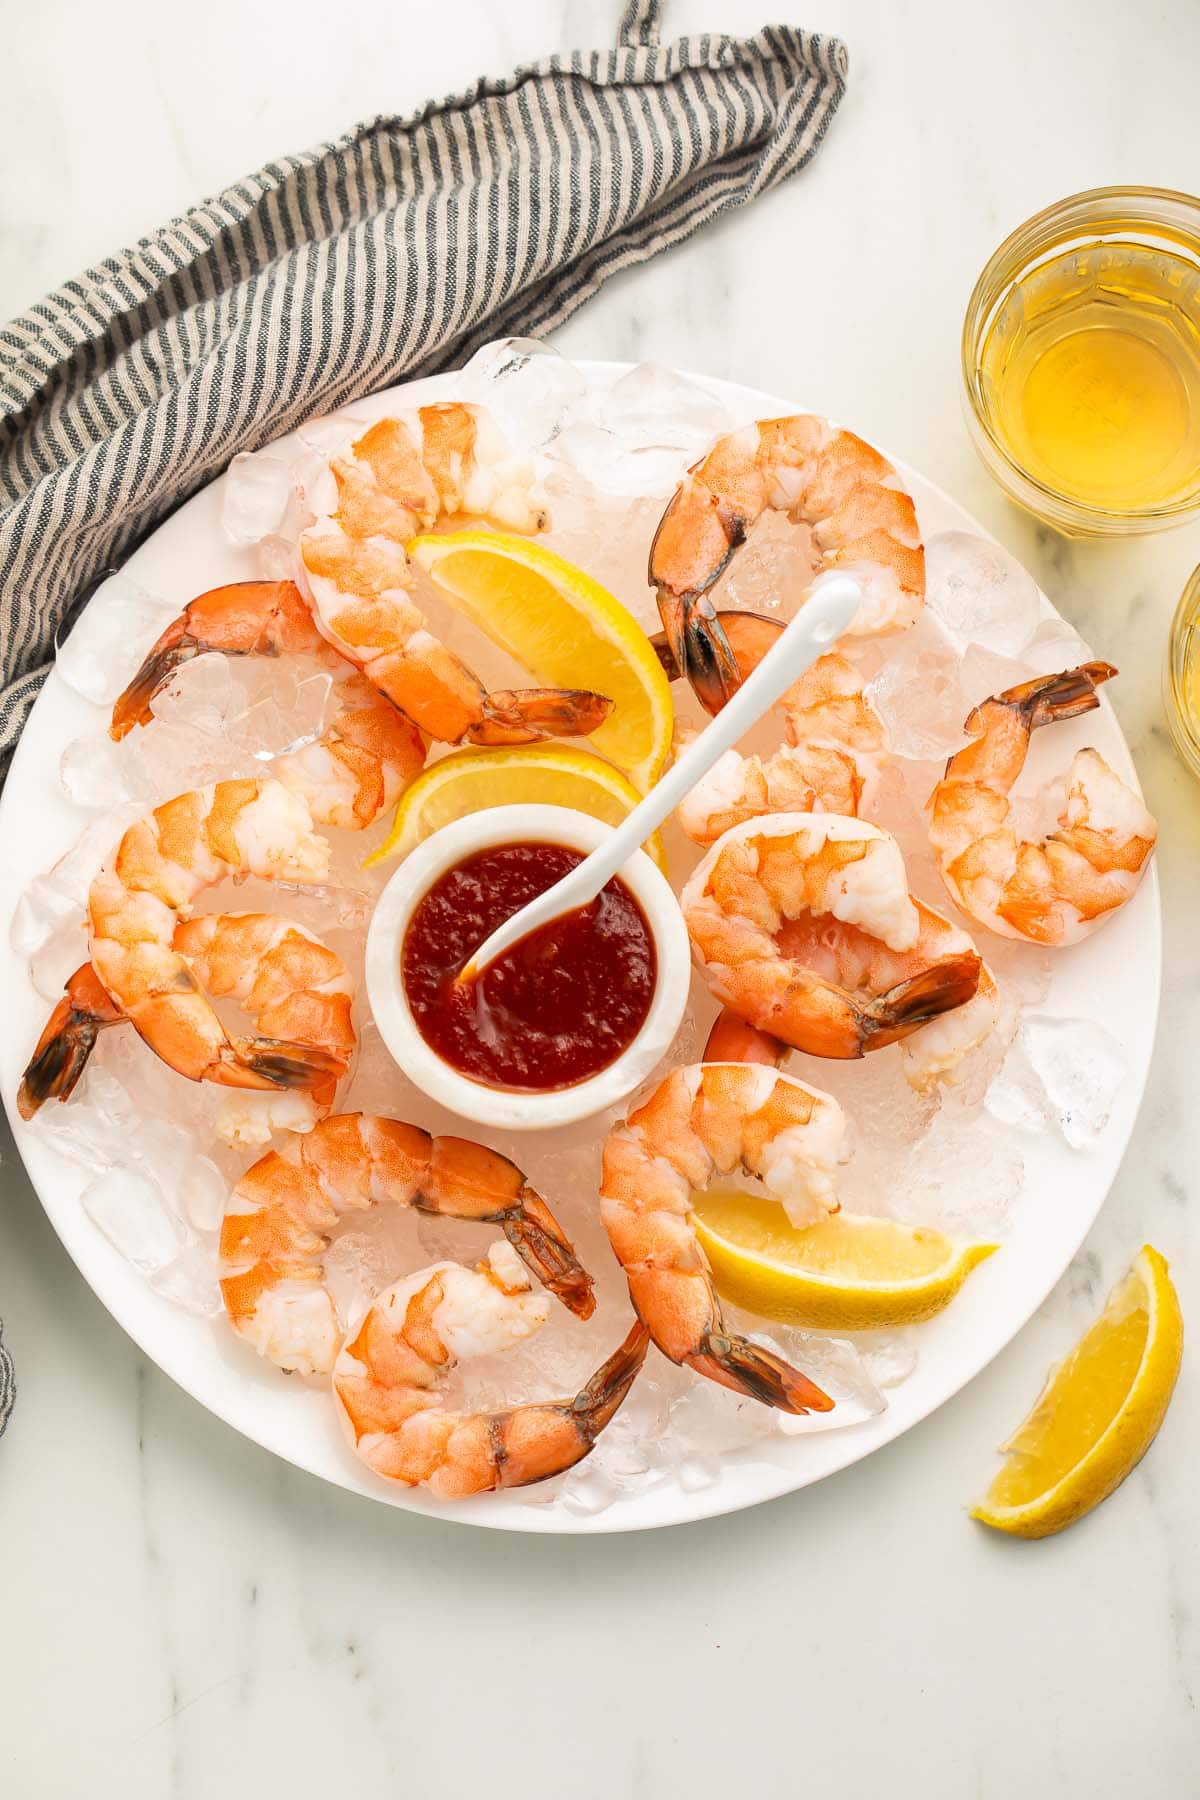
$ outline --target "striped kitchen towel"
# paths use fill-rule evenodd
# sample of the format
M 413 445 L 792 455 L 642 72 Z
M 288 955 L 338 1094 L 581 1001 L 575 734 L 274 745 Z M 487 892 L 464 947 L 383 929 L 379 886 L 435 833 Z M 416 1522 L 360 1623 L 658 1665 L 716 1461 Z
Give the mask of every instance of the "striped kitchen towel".
M 16 1382 L 12 1358 L 2 1340 L 2 1327 L 0 1327 L 0 1435 L 2 1435 L 7 1425 L 16 1398 Z
M 275 161 L 52 293 L 0 333 L 0 766 L 6 763 L 65 626 L 91 586 L 163 516 L 242 452 L 398 377 L 456 366 L 488 338 L 548 333 L 615 272 L 640 262 L 804 166 L 814 154 L 843 92 L 847 58 L 842 43 L 791 27 L 768 27 L 746 40 L 711 34 L 658 44 L 659 0 L 629 0 L 614 50 L 555 56 L 403 117 L 380 117 L 315 150 Z

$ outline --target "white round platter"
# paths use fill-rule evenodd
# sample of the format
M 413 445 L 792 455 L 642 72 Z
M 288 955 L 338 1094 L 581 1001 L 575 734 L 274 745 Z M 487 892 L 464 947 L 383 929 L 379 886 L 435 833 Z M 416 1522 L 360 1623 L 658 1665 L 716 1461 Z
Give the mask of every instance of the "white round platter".
M 102 1236 L 79 1205 L 87 1175 L 30 1132 L 15 1113 L 16 1085 L 47 1011 L 9 937 L 13 912 L 27 884 L 69 848 L 87 820 L 65 798 L 56 780 L 60 754 L 70 740 L 97 727 L 97 711 L 52 674 L 32 712 L 0 803 L 0 972 L 7 1022 L 0 1048 L 0 1090 L 27 1170 L 51 1223 L 88 1285 L 143 1352 L 200 1403 L 240 1432 L 301 1469 L 381 1502 L 485 1527 L 540 1532 L 615 1532 L 671 1525 L 738 1510 L 820 1480 L 882 1448 L 950 1398 L 1011 1340 L 1057 1282 L 1102 1206 L 1131 1135 L 1151 1058 L 1160 983 L 1161 929 L 1158 885 L 1153 867 L 1132 901 L 1100 933 L 1056 958 L 1051 991 L 1040 1012 L 1100 1020 L 1122 1045 L 1129 1071 L 1105 1127 L 1091 1147 L 1076 1151 L 1050 1132 L 1023 1138 L 1026 1190 L 1011 1235 L 944 1313 L 922 1326 L 919 1366 L 890 1396 L 887 1411 L 863 1424 L 775 1442 L 770 1460 L 757 1460 L 752 1447 L 726 1456 L 719 1481 L 690 1493 L 670 1479 L 623 1496 L 598 1515 L 578 1516 L 558 1506 L 531 1506 L 509 1492 L 448 1504 L 377 1480 L 347 1451 L 326 1396 L 271 1369 L 235 1342 L 222 1324 L 193 1317 L 159 1296 Z M 124 571 L 150 592 L 186 601 L 210 585 L 257 575 L 252 552 L 231 548 L 219 527 L 223 477 L 182 506 L 129 560 Z M 924 534 L 955 529 L 986 533 L 942 491 L 899 463 L 915 497 Z M 402 400 L 404 408 L 454 396 L 455 377 L 442 375 L 353 402 L 355 417 L 380 417 Z M 718 395 L 735 417 L 749 419 L 799 411 L 795 402 L 729 383 L 693 377 Z M 1127 746 L 1106 699 L 1086 723 L 1086 736 L 1125 777 L 1136 779 Z M 1079 725 L 1062 727 L 1058 753 L 1082 741 Z M 628 365 L 582 364 L 590 374 L 618 376 Z

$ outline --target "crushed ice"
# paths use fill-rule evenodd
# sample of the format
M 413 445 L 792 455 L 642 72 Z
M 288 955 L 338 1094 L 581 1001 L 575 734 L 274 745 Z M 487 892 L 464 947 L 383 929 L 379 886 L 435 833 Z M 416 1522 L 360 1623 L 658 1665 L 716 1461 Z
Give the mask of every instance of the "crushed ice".
M 1126 1055 L 1117 1040 L 1096 1021 L 1026 1014 L 1007 1058 L 988 1091 L 985 1103 L 988 1113 L 1002 1124 L 1033 1132 L 1053 1126 L 1073 1149 L 1089 1148 L 1106 1127 L 1127 1071 Z

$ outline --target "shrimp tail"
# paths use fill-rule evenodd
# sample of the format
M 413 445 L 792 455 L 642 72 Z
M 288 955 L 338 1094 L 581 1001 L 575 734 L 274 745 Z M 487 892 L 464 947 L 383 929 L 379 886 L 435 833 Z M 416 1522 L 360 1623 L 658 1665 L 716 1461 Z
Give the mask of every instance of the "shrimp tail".
M 68 1100 L 80 1078 L 102 1029 L 123 1022 L 124 1016 L 101 984 L 90 963 L 84 963 L 69 977 L 64 994 L 54 1009 L 22 1077 L 16 1100 L 22 1119 L 31 1119 L 46 1099 Z
M 305 1090 L 319 1088 L 327 1083 L 335 1084 L 346 1071 L 346 1056 L 340 1052 L 324 1050 L 316 1046 L 261 1037 L 233 1041 L 222 1058 L 223 1068 L 230 1078 L 227 1084 Z M 237 1079 L 239 1071 L 249 1078 L 243 1083 Z
M 776 1409 L 795 1414 L 832 1411 L 836 1403 L 822 1389 L 776 1354 L 744 1337 L 710 1329 L 704 1335 L 699 1349 L 683 1358 L 687 1364 L 725 1386 Z
M 873 1050 L 897 1041 L 931 1020 L 970 1001 L 978 990 L 983 966 L 981 957 L 975 952 L 964 952 L 940 960 L 907 980 L 896 985 L 863 1009 L 864 1049 Z
M 667 648 L 676 669 L 684 672 L 696 696 L 711 715 L 717 714 L 741 683 L 743 676 L 720 615 L 706 595 L 677 595 L 659 589 L 658 606 L 665 633 Z
M 721 654 L 715 632 L 720 631 L 732 654 L 737 673 L 734 686 L 741 685 L 785 629 L 782 621 L 747 611 L 721 610 L 715 614 L 716 631 L 710 634 L 716 654 Z M 651 645 L 669 681 L 681 679 L 685 671 L 672 647 L 666 631 L 651 638 Z M 714 717 L 728 698 L 727 681 L 703 683 L 703 691 L 697 689 L 697 696 Z M 668 609 L 685 604 L 665 595 L 660 598 L 660 613 L 665 620 Z M 709 654 L 709 646 L 706 642 L 704 654 Z
M 570 1404 L 571 1417 L 590 1442 L 605 1428 L 622 1404 L 641 1369 L 651 1340 L 648 1328 L 638 1319 L 618 1347 L 596 1371 Z
M 789 1053 L 790 1045 L 751 1024 L 726 1007 L 718 1016 L 709 1034 L 701 1060 L 705 1063 L 720 1062 L 742 1062 L 759 1064 L 778 1068 Z
M 593 1279 L 579 1261 L 572 1245 L 548 1207 L 536 1192 L 526 1184 L 522 1190 L 516 1206 L 502 1218 L 502 1226 L 506 1237 L 535 1278 L 577 1317 L 587 1320 L 595 1310 Z
M 541 688 L 498 690 L 484 696 L 482 719 L 465 733 L 468 742 L 489 747 L 526 743 L 552 737 L 588 735 L 596 730 L 611 713 L 613 702 L 606 697 L 588 690 Z
M 152 703 L 157 694 L 170 680 L 178 668 L 193 658 L 204 653 L 207 647 L 189 632 L 186 616 L 182 615 L 171 624 L 154 645 L 130 682 L 114 703 L 110 725 L 110 738 L 119 742 L 136 726 L 149 723 L 152 717 Z
M 1084 714 L 1099 706 L 1096 688 L 1119 673 L 1113 665 L 1102 661 L 1092 661 L 1070 669 L 1038 678 L 1011 688 L 996 696 L 996 703 L 1013 707 L 1020 712 L 1029 730 Z M 978 708 L 967 722 L 965 729 L 972 732 L 972 722 L 980 717 Z

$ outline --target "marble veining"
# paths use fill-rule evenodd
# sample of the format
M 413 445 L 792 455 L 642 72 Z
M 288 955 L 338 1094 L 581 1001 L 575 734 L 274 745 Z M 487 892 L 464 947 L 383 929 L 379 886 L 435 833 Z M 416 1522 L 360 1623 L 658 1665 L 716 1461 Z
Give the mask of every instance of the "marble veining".
M 1023 1333 L 966 1391 L 894 1446 L 813 1489 L 739 1516 L 627 1540 L 505 1539 L 382 1508 L 298 1475 L 203 1412 L 145 1360 L 91 1297 L 52 1234 L 6 1142 L 0 1215 L 0 1315 L 20 1380 L 19 1406 L 0 1446 L 1 1790 L 13 1800 L 72 1800 L 84 1791 L 147 1800 L 309 1793 L 610 1797 L 823 1794 L 1090 1800 L 1195 1794 L 1200 1686 L 1197 1381 L 1192 1354 L 1159 1444 L 1117 1497 L 1075 1531 L 1043 1545 L 1008 1544 L 970 1524 L 962 1506 L 992 1470 L 992 1452 L 1141 1242 L 1150 1239 L 1170 1257 L 1190 1323 L 1200 1332 L 1196 1072 L 1200 1048 L 1200 789 L 1176 759 L 1161 715 L 1160 674 L 1169 614 L 1200 549 L 1200 529 L 1130 544 L 1071 544 L 1007 506 L 973 455 L 960 418 L 956 339 L 971 280 L 999 237 L 1035 208 L 1076 188 L 1122 179 L 1200 190 L 1200 144 L 1190 131 L 1200 17 L 1190 0 L 1141 9 L 1013 0 L 999 12 L 946 1 L 814 0 L 787 12 L 850 43 L 851 88 L 818 159 L 800 179 L 604 289 L 557 337 L 569 354 L 663 359 L 773 389 L 848 420 L 944 485 L 1026 562 L 1066 616 L 1123 670 L 1111 693 L 1160 822 L 1167 970 L 1157 1051 L 1137 1132 L 1107 1206 L 1067 1276 Z M 212 0 L 203 17 L 132 0 L 98 24 L 80 0 L 46 0 L 6 33 L 8 150 L 0 163 L 0 313 L 10 316 L 64 277 L 267 158 L 554 49 L 609 40 L 620 9 L 572 0 L 415 0 L 401 9 L 253 8 Z M 673 0 L 666 30 L 755 30 L 772 11 L 768 0 Z

